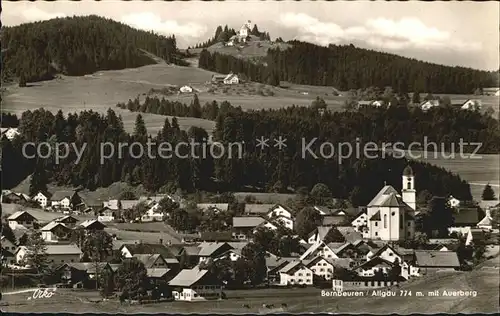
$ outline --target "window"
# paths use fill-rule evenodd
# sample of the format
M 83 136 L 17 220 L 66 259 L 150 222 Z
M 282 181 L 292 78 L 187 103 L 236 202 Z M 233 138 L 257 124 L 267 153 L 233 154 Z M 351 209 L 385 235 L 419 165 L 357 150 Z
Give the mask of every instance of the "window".
M 332 272 L 332 268 L 328 268 L 327 270 L 328 272 Z
M 302 273 L 298 273 L 298 276 L 302 276 Z
M 375 226 L 378 226 L 378 222 L 375 222 Z
M 411 181 L 410 179 L 407 183 L 407 189 L 410 190 L 411 190 Z
M 391 252 L 388 253 L 389 256 L 392 256 L 395 255 Z
M 403 229 L 403 223 L 404 221 L 403 216 L 404 215 L 400 214 L 400 229 Z
M 308 277 L 312 275 L 309 273 L 307 273 L 306 276 L 308 276 Z
M 298 279 L 298 282 L 301 283 L 303 282 L 302 279 Z
M 375 236 L 378 236 L 378 232 L 375 232 Z
M 384 227 L 385 228 L 387 228 L 387 216 L 385 213 L 383 219 L 384 223 L 383 221 Z
M 74 262 L 74 259 L 71 259 L 71 262 Z
M 411 222 L 408 222 L 407 225 L 409 228 L 411 226 Z
M 322 268 L 321 267 L 320 272 L 324 272 L 324 269 Z

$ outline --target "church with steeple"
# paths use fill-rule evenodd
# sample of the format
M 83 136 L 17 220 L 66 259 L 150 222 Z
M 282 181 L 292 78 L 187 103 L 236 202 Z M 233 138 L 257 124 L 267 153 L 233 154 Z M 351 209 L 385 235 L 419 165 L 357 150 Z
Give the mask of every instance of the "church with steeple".
M 389 241 L 399 241 L 413 238 L 415 234 L 415 219 L 416 201 L 415 178 L 412 168 L 408 164 L 403 171 L 402 178 L 402 191 L 400 195 L 391 185 L 385 185 L 371 201 L 367 206 L 367 221 L 368 238 Z

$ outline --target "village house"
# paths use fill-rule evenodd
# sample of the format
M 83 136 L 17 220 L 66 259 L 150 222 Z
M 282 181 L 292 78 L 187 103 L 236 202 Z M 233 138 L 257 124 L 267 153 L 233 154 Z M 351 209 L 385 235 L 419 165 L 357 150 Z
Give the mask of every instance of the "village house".
M 80 197 L 76 191 L 61 190 L 54 192 L 54 193 L 50 199 L 52 208 L 69 209 L 78 205 L 83 202 L 82 201 Z
M 450 195 L 447 201 L 450 207 L 455 208 L 459 206 L 460 204 L 460 200 L 456 198 L 451 195 Z
M 366 101 L 358 101 L 357 106 L 359 108 L 371 106 L 372 107 L 377 107 L 375 108 L 381 107 L 385 104 L 384 101 L 380 100 L 370 100 Z
M 13 230 L 20 229 L 32 229 L 35 223 L 38 223 L 38 220 L 32 215 L 26 211 L 18 211 L 11 215 L 7 218 L 9 227 Z
M 141 221 L 143 222 L 162 221 L 165 215 L 161 210 L 160 212 L 160 204 L 157 202 L 153 202 L 151 207 L 147 210 L 145 214 L 141 216 Z
M 315 244 L 325 240 L 324 239 L 332 227 L 326 226 L 319 226 L 311 232 L 308 236 L 307 244 Z
M 239 84 L 240 80 L 238 76 L 236 74 L 230 73 L 224 78 L 223 83 L 227 85 Z
M 384 288 L 389 288 L 393 286 L 397 286 L 400 282 L 407 281 L 403 277 L 381 276 L 374 276 L 368 277 L 356 275 L 347 274 L 341 278 L 337 278 L 332 281 L 333 290 L 338 292 L 347 291 L 351 291 L 371 289 Z
M 299 260 L 299 257 L 279 257 L 275 255 L 270 253 L 266 253 L 266 258 L 265 256 L 267 271 L 267 279 L 270 284 L 279 284 L 280 280 L 280 276 L 279 271 L 286 265 L 290 262 Z
M 402 181 L 402 197 L 391 185 L 385 185 L 367 206 L 368 227 L 369 238 L 390 241 L 404 240 L 413 238 L 415 230 L 414 212 L 416 208 L 416 202 L 415 179 L 412 168 L 408 166 L 403 170 Z
M 104 230 L 105 227 L 106 229 L 106 225 L 105 225 L 99 221 L 94 219 L 90 219 L 92 220 L 87 220 L 83 222 L 79 225 L 78 226 L 88 231 L 93 230 Z
M 115 214 L 119 211 L 114 211 L 109 208 L 110 207 L 106 207 L 102 209 L 99 212 L 97 219 L 100 222 L 111 222 L 115 220 Z
M 73 244 L 52 244 L 50 245 L 46 245 L 46 251 L 47 261 L 50 263 L 60 263 L 79 262 L 82 256 L 82 252 L 79 247 Z M 18 264 L 22 263 L 25 256 L 29 251 L 26 246 L 20 246 L 16 252 L 16 261 Z
M 463 204 L 455 208 L 454 208 L 452 212 L 454 220 L 453 225 L 455 227 L 475 227 L 480 220 L 479 216 L 479 207 L 473 205 L 469 206 Z
M 73 228 L 75 227 L 77 222 L 78 222 L 78 219 L 70 215 L 66 215 L 66 216 L 61 217 L 54 220 L 54 222 L 61 223 L 65 225 L 66 227 Z
M 231 231 L 224 231 L 222 232 L 201 232 L 200 235 L 200 241 L 205 242 L 229 242 L 233 240 Z
M 199 259 L 199 264 L 217 260 L 218 259 L 226 256 L 231 257 L 231 254 L 235 255 L 235 253 L 230 252 L 234 248 L 227 243 L 223 242 L 222 243 L 216 242 L 210 242 L 208 243 L 202 243 L 197 247 L 201 249 L 200 250 L 197 255 Z M 233 261 L 237 260 L 237 258 L 229 258 Z
M 229 207 L 229 203 L 198 203 L 197 205 L 197 209 L 198 209 L 204 214 L 211 212 L 215 214 L 217 214 L 221 212 L 227 212 Z
M 487 87 L 489 88 L 484 88 L 482 89 L 483 95 L 494 96 L 500 96 L 500 88 L 496 87 Z
M 32 197 L 32 200 L 38 203 L 42 208 L 46 208 L 48 206 L 48 202 L 49 202 L 52 195 L 49 192 L 45 191 L 40 191 Z
M 300 260 L 312 259 L 316 257 L 317 256 L 319 256 L 326 259 L 338 258 L 338 257 L 332 249 L 323 241 L 322 241 L 315 244 L 310 247 L 301 255 Z
M 20 135 L 20 131 L 19 133 L 18 128 L 14 128 L 11 127 L 7 128 L 0 128 L 1 132 L 1 137 L 5 137 L 4 136 L 9 140 L 12 140 L 19 135 Z
M 480 110 L 482 106 L 481 102 L 480 100 L 475 100 L 469 99 L 465 100 L 453 100 L 451 105 L 461 109 L 462 110 Z
M 20 204 L 31 200 L 29 196 L 23 193 L 19 193 L 13 192 L 9 190 L 5 190 L 3 191 L 2 192 L 2 203 L 9 203 Z
M 415 266 L 419 268 L 421 273 L 425 275 L 426 274 L 431 272 L 435 272 L 441 270 L 453 270 L 459 268 L 460 264 L 458 258 L 457 253 L 452 251 L 446 251 L 424 250 L 415 250 Z
M 477 223 L 477 227 L 482 229 L 491 230 L 498 224 L 495 221 L 491 215 L 491 211 L 490 209 L 486 209 L 485 213 L 486 213 L 484 218 Z
M 325 259 L 319 256 L 312 259 L 303 261 L 304 265 L 312 271 L 313 275 L 323 281 L 332 279 L 334 275 L 334 266 L 331 261 Z
M 211 275 L 208 270 L 196 268 L 190 269 L 182 269 L 173 279 L 169 281 L 169 285 L 174 289 L 172 292 L 173 296 L 176 301 L 199 301 L 222 298 L 222 282 L 218 280 L 215 276 Z
M 280 217 L 282 216 L 292 220 L 293 216 L 293 211 L 287 207 L 280 204 L 276 204 L 269 209 L 269 213 L 267 215 L 268 218 L 279 217 Z M 251 210 L 249 209 L 248 211 L 250 212 Z
M 165 245 L 161 244 L 143 243 L 138 243 L 136 244 L 123 244 L 119 249 L 119 250 L 124 258 L 131 258 L 138 255 L 150 255 L 148 256 L 157 255 L 161 255 L 162 259 L 166 264 L 169 269 L 175 270 L 179 270 L 179 262 L 178 260 Z
M 63 224 L 62 223 L 53 221 L 41 228 L 42 239 L 46 241 L 47 242 L 55 242 L 67 240 L 69 239 L 69 235 L 71 231 L 71 229 L 67 227 Z
M 376 257 L 372 259 L 363 263 L 355 268 L 354 271 L 358 273 L 359 276 L 374 276 L 378 273 L 388 274 L 395 266 L 394 262 L 389 261 L 380 257 Z
M 70 263 L 65 263 L 59 266 L 57 269 L 61 276 L 61 282 L 65 284 L 77 286 L 79 285 L 84 288 L 91 289 L 95 289 L 97 280 L 98 279 L 97 274 L 103 274 L 107 272 L 113 273 L 111 266 L 106 262 L 68 262 Z
M 364 212 L 362 212 L 351 221 L 351 225 L 355 228 L 355 230 L 359 232 L 363 232 L 363 228 L 368 226 L 368 218 L 365 210 Z
M 432 108 L 440 106 L 440 104 L 439 100 L 429 100 L 422 102 L 419 106 L 422 111 L 427 111 L 431 109 Z
M 175 266 L 173 270 L 171 265 L 168 264 L 161 254 L 136 254 L 132 257 L 143 263 L 147 271 L 147 277 L 153 281 L 166 280 L 174 276 L 173 274 L 179 271 L 178 266 Z
M 16 263 L 15 254 L 18 247 L 10 240 L 5 237 L 6 236 L 1 236 L 1 241 L 0 239 L 1 246 L 1 250 L 0 257 L 4 263 L 5 262 L 8 265 L 13 265 Z
M 178 90 L 182 93 L 191 93 L 193 92 L 193 88 L 187 85 L 183 86 Z
M 247 216 L 245 217 L 233 217 L 233 238 L 239 240 L 245 240 L 249 239 L 252 235 L 255 228 L 266 221 L 264 218 L 255 216 Z
M 299 260 L 290 262 L 281 269 L 279 271 L 280 277 L 280 281 L 279 286 L 299 285 L 313 285 L 313 274 L 312 270 L 305 266 L 303 262 Z

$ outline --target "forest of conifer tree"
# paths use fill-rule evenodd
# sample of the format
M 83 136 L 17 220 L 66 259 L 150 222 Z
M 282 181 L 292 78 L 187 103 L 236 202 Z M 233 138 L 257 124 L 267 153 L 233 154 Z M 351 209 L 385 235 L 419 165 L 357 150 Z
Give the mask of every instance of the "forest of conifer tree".
M 175 36 L 167 37 L 148 32 L 137 30 L 126 25 L 112 20 L 96 16 L 73 17 L 52 19 L 45 21 L 22 24 L 18 26 L 2 28 L 2 80 L 8 80 L 16 76 L 22 85 L 28 82 L 52 79 L 57 74 L 62 74 L 75 76 L 88 74 L 101 70 L 112 70 L 137 67 L 155 63 L 152 59 L 146 56 L 142 50 L 152 53 L 169 63 L 177 62 L 176 57 L 177 48 Z

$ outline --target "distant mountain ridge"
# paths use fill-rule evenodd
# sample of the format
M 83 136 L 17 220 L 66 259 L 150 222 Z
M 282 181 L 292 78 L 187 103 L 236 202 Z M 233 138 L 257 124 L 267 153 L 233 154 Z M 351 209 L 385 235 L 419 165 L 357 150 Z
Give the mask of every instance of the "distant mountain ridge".
M 133 68 L 155 63 L 153 59 L 146 55 L 142 50 L 148 51 L 169 63 L 177 63 L 176 57 L 177 49 L 175 36 L 166 37 L 149 32 L 138 30 L 119 22 L 94 15 L 63 18 L 58 18 L 45 21 L 22 24 L 18 26 L 2 28 L 2 79 L 19 78 L 19 83 L 52 79 L 58 73 L 79 76 L 102 70 L 115 70 L 127 68 Z

